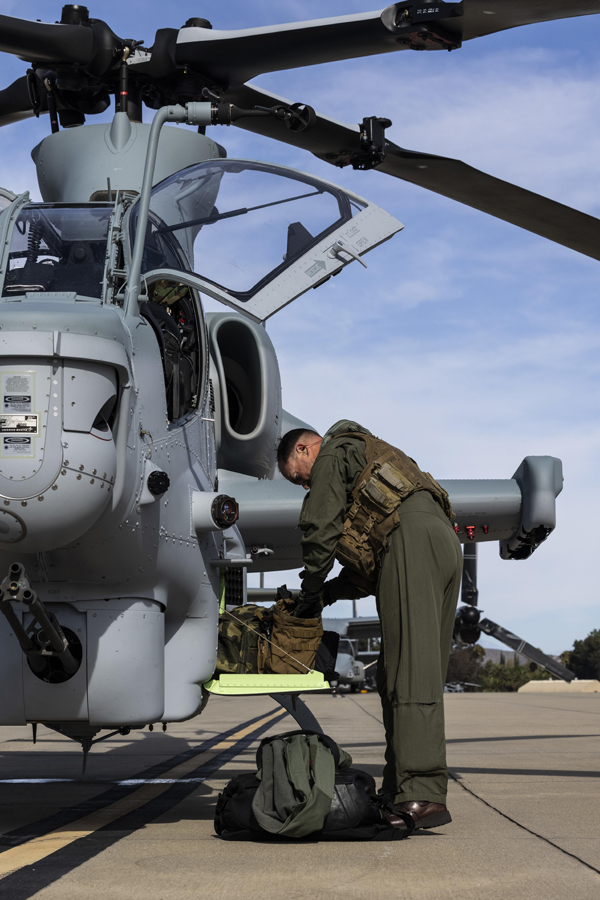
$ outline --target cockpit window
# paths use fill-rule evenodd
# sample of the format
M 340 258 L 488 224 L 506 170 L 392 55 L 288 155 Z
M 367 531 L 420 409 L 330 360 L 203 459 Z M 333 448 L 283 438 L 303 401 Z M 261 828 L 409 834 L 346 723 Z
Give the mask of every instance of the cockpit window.
M 351 641 L 347 639 L 340 639 L 338 647 L 338 653 L 342 653 L 347 654 L 354 656 L 354 650 L 353 645 Z
M 22 209 L 13 228 L 7 269 L 2 296 L 6 297 L 33 292 L 73 292 L 89 298 L 101 298 L 109 222 L 113 209 L 112 205 L 72 206 L 45 204 L 31 204 Z
M 227 291 L 240 300 L 246 300 L 329 233 L 364 209 L 365 204 L 343 191 L 311 177 L 283 167 L 236 160 L 211 160 L 178 172 L 155 187 L 152 193 L 148 231 L 144 253 L 143 271 L 160 268 L 186 268 Z M 132 217 L 132 228 L 136 223 L 136 209 Z

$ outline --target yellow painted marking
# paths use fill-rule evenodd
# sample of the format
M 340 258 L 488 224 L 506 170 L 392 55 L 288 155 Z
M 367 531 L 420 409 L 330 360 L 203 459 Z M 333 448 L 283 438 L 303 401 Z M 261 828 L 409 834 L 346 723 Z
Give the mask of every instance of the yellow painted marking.
M 0 877 L 7 875 L 16 870 L 35 863 L 76 841 L 93 833 L 97 830 L 139 808 L 169 789 L 173 785 L 152 783 L 143 786 L 127 796 L 114 803 L 44 835 L 35 838 L 23 844 L 0 853 Z M 165 773 L 162 777 L 170 779 L 178 779 L 186 775 L 245 737 L 281 714 L 281 710 L 277 710 L 213 746 L 210 750 L 184 761 Z

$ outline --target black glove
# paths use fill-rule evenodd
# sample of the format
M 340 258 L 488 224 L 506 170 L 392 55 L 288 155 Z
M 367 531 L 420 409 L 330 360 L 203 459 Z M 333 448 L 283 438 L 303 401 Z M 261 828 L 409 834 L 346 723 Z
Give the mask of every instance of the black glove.
M 295 605 L 292 615 L 299 618 L 317 618 L 321 616 L 323 605 L 323 590 L 317 592 L 301 591 Z

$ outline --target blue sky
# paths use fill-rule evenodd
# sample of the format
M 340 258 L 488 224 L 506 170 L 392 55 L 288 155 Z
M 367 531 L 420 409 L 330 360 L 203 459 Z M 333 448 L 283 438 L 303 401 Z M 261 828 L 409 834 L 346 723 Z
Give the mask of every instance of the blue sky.
M 311 291 L 269 321 L 268 329 L 280 358 L 285 408 L 323 430 L 340 417 L 354 418 L 412 455 L 439 478 L 509 478 L 526 454 L 551 454 L 563 459 L 565 479 L 556 531 L 528 562 L 500 561 L 496 544 L 480 545 L 480 602 L 485 614 L 549 652 L 559 652 L 600 624 L 597 571 L 600 470 L 598 263 L 473 210 L 378 173 L 339 170 L 298 151 L 224 127 L 213 135 L 227 147 L 229 155 L 271 160 L 321 175 L 353 190 L 388 210 L 406 225 L 403 232 L 367 257 L 368 270 L 354 265 L 318 291 Z M 599 15 L 518 29 L 470 42 L 452 54 L 406 52 L 272 74 L 256 79 L 260 86 L 354 124 L 367 114 L 387 115 L 393 122 L 389 137 L 404 147 L 456 157 L 476 167 L 597 216 L 600 212 L 600 140 Z M 117 33 L 152 43 L 156 28 L 181 26 L 192 14 L 208 17 L 216 28 L 238 28 L 365 11 L 374 4 L 333 0 L 247 0 L 243 2 L 116 3 L 104 1 L 89 5 L 92 16 L 105 19 Z M 0 186 L 38 191 L 29 151 L 49 130 L 47 118 L 19 123 L 0 131 Z M 60 16 L 61 2 L 0 2 L 2 13 L 52 21 Z M 22 75 L 27 66 L 12 57 L 0 59 L 3 85 Z M 363 616 L 374 612 L 374 602 L 365 599 L 358 610 Z M 347 616 L 349 604 L 339 603 L 334 614 Z

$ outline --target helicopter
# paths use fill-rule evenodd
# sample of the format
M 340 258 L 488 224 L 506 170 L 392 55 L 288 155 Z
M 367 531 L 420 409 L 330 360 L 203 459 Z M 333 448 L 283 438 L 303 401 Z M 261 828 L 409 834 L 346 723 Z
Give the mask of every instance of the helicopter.
M 43 202 L 3 190 L 0 330 L 2 406 L 0 421 L 0 609 L 0 673 L 11 689 L 0 700 L 1 724 L 43 723 L 89 748 L 98 733 L 185 720 L 201 712 L 215 665 L 219 605 L 239 605 L 248 599 L 247 572 L 272 572 L 301 566 L 298 520 L 303 490 L 279 478 L 274 459 L 278 440 L 290 428 L 307 425 L 283 407 L 277 353 L 263 324 L 283 307 L 328 281 L 403 230 L 399 220 L 351 190 L 284 166 L 229 157 L 208 129 L 233 125 L 309 151 L 335 166 L 371 169 L 416 183 L 599 259 L 598 220 L 451 160 L 399 148 L 385 137 L 390 120 L 370 115 L 351 127 L 246 83 L 259 73 L 376 53 L 459 49 L 462 42 L 521 24 L 599 12 L 598 2 L 561 3 L 465 2 L 428 5 L 396 3 L 379 12 L 241 31 L 216 31 L 205 19 L 191 19 L 178 29 L 160 29 L 150 50 L 138 40 L 120 38 L 83 6 L 66 5 L 58 25 L 0 16 L 0 49 L 29 63 L 28 73 L 0 93 L 0 125 L 47 112 L 50 132 L 32 152 Z M 509 479 L 441 481 L 452 499 L 459 539 L 468 545 L 497 540 L 504 559 L 527 559 L 551 533 L 556 523 L 555 501 L 562 488 L 562 463 L 551 456 L 529 456 Z M 86 117 L 106 112 L 115 96 L 115 112 L 110 124 L 86 124 Z M 225 311 L 203 314 L 203 296 L 223 304 Z M 546 656 L 542 663 L 562 678 L 572 675 Z M 143 105 L 156 111 L 151 125 L 143 124 Z

